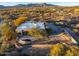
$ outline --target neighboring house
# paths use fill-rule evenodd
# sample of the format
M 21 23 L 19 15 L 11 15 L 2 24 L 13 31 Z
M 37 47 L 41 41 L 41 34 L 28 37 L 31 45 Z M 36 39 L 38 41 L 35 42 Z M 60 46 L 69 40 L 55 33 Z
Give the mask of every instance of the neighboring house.
M 35 28 L 44 29 L 44 23 L 42 22 L 35 22 L 31 21 L 27 21 L 23 23 L 15 29 L 17 30 L 15 31 L 21 32 L 27 30 L 31 30 L 29 29 Z

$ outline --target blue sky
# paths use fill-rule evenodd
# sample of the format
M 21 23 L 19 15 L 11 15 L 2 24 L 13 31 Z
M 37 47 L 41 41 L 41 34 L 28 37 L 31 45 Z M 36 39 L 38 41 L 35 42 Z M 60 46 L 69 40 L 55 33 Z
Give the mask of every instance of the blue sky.
M 79 2 L 47 2 L 47 3 L 56 5 L 67 6 L 78 6 L 79 4 Z M 19 4 L 27 4 L 32 2 L 0 2 L 0 5 L 9 6 L 11 6 Z

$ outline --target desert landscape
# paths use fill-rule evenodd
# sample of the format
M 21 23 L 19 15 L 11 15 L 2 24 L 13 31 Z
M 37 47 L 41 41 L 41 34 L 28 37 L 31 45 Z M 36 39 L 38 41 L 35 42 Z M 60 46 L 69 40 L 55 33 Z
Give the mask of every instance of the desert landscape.
M 65 6 L 55 5 L 47 3 L 30 3 L 26 4 L 19 4 L 11 6 L 8 6 L 0 5 L 0 55 L 3 56 L 79 56 L 79 6 Z

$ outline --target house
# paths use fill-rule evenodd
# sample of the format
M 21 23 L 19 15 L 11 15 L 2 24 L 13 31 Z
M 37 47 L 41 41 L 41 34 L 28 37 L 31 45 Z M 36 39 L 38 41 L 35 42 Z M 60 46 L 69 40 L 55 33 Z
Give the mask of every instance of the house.
M 16 31 L 21 33 L 23 31 L 27 31 L 32 29 L 33 28 L 44 29 L 44 23 L 42 22 L 37 22 L 31 21 L 27 21 L 23 23 L 15 29 L 17 30 Z

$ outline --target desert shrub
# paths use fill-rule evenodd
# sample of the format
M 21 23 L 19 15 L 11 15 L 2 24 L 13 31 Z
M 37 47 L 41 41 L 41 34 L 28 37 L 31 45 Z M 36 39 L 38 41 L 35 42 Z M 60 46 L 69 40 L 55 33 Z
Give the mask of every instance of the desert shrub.
M 52 47 L 50 51 L 49 55 L 54 56 L 79 56 L 79 47 L 74 45 L 73 46 L 61 43 L 56 44 L 52 45 Z
M 69 56 L 79 56 L 79 47 L 77 46 L 70 46 L 66 52 L 66 54 L 64 55 Z
M 52 45 L 52 47 L 50 51 L 49 55 L 55 56 L 59 56 L 64 54 L 64 51 L 66 51 L 65 47 L 66 48 L 64 44 L 63 43 L 60 43 Z
M 28 18 L 26 17 L 19 17 L 18 19 L 14 20 L 15 25 L 18 26 L 22 23 L 26 21 Z
M 2 29 L 0 30 L 1 36 L 0 40 L 1 38 L 0 43 L 1 43 L 0 48 L 0 53 L 2 53 L 8 48 L 12 45 L 15 44 L 17 35 L 16 34 L 15 30 L 15 26 L 14 26 L 12 21 L 9 19 L 6 20 L 5 19 L 0 27 Z
M 29 35 L 35 38 L 36 39 L 43 39 L 45 37 L 43 32 L 38 29 L 34 28 L 28 31 L 28 35 Z

